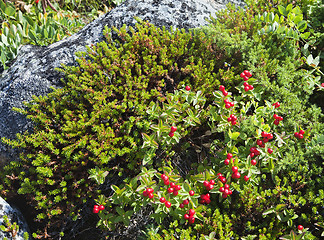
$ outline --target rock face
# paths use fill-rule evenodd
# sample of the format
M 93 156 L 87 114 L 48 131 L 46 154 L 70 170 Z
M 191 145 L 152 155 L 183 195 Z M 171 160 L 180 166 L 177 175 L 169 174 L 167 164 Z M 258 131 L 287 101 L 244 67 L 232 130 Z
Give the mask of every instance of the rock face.
M 8 232 L 4 232 L 0 230 L 0 239 L 5 239 L 5 237 L 9 240 L 13 239 L 18 240 L 23 240 L 24 238 L 23 236 L 26 231 L 30 236 L 31 236 L 29 232 L 28 226 L 21 212 L 17 209 L 10 206 L 4 199 L 0 197 L 0 225 L 5 225 L 3 226 L 7 227 L 4 223 L 4 216 L 8 217 L 10 223 L 12 224 L 15 222 L 19 226 L 19 230 L 16 234 L 15 238 L 14 239 L 12 234 Z

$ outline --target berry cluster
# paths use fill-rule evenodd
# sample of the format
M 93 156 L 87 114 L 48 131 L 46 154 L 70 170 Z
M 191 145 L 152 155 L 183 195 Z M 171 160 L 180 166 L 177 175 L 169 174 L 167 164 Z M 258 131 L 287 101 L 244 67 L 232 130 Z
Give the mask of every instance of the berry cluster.
M 252 74 L 247 70 L 244 70 L 240 75 L 241 79 L 242 77 L 244 81 L 247 81 L 251 76 L 252 78 Z
M 97 206 L 99 205 L 94 205 L 93 209 L 93 213 L 97 214 L 97 212 L 98 214 L 100 210 L 101 211 L 105 209 L 106 208 L 102 205 Z
M 283 119 L 283 117 L 281 116 L 276 115 L 278 114 L 274 114 L 273 117 L 275 119 L 274 122 L 275 125 L 279 125 L 280 121 L 284 120 Z
M 234 102 L 230 102 L 228 99 L 224 99 L 225 107 L 227 109 L 232 108 L 230 107 L 234 107 Z
M 189 221 L 189 224 L 193 224 L 195 220 L 194 214 L 195 216 L 195 210 L 191 209 L 187 212 L 189 213 L 184 215 L 184 219 Z
M 261 135 L 263 138 L 263 143 L 267 143 L 269 140 L 273 139 L 273 134 L 269 133 L 267 133 L 263 131 L 261 134 Z
M 232 125 L 236 125 L 237 124 L 236 119 L 237 121 L 237 117 L 233 114 L 231 114 L 230 117 L 227 118 L 228 122 L 231 122 Z
M 204 195 L 203 193 L 201 196 L 200 203 L 203 204 L 209 204 L 211 202 L 210 198 L 210 194 L 208 193 Z
M 215 182 L 212 178 L 210 181 L 206 181 L 206 179 L 203 183 L 203 184 L 205 187 L 207 191 L 209 191 L 213 189 L 214 187 Z
M 249 85 L 249 83 L 247 82 L 245 82 L 243 83 L 245 92 L 249 92 L 247 91 L 252 90 L 254 89 L 254 86 L 253 85 Z
M 170 193 L 171 194 L 172 192 L 174 196 L 177 196 L 178 195 L 178 191 L 182 188 L 181 187 L 180 185 L 176 185 L 176 184 L 172 182 L 171 181 L 170 186 L 167 190 L 169 194 Z
M 223 183 L 225 184 L 227 180 L 226 179 L 224 176 L 223 177 L 221 173 L 218 173 L 217 175 L 219 180 Z
M 235 179 L 239 179 L 241 176 L 240 172 L 238 171 L 238 167 L 237 166 L 233 166 L 232 169 L 233 174 L 232 172 L 232 178 Z
M 150 188 L 147 188 L 147 189 L 143 191 L 143 196 L 145 197 L 149 197 L 147 198 L 152 199 L 154 196 L 153 192 L 154 194 L 154 189 Z
M 225 159 L 224 163 L 225 165 L 229 165 L 230 161 L 231 160 L 233 156 L 232 153 L 228 153 L 227 155 L 227 159 Z M 234 163 L 234 160 L 233 161 Z
M 187 199 L 183 200 L 183 201 L 179 206 L 180 208 L 184 208 L 186 204 L 187 206 L 189 204 L 189 200 Z
M 274 108 L 276 108 L 280 107 L 280 103 L 278 102 L 274 103 L 271 105 L 276 107 Z
M 226 91 L 224 86 L 222 84 L 221 86 L 220 84 L 219 89 L 223 94 L 225 97 L 228 95 L 228 92 Z
M 169 133 L 169 136 L 172 137 L 174 136 L 174 133 L 177 129 L 177 127 L 173 126 L 172 125 Z
M 300 130 L 299 132 L 295 132 L 294 135 L 295 137 L 299 139 L 303 139 L 304 136 L 303 136 L 305 132 L 304 130 Z
M 224 198 L 228 197 L 227 196 L 232 194 L 232 190 L 229 189 L 230 186 L 228 184 L 224 184 L 224 187 L 220 187 L 219 190 L 222 194 L 222 197 Z

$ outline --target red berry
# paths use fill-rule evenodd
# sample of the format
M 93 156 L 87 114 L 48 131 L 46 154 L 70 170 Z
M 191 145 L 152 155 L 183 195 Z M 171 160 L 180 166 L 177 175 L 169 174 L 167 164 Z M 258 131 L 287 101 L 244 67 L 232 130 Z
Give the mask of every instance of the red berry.
M 165 180 L 167 181 L 164 181 L 164 185 L 169 185 L 170 181 L 169 183 L 169 180 Z
M 227 96 L 228 94 L 229 93 L 225 90 L 222 92 L 224 96 Z
M 162 180 L 167 181 L 169 179 L 168 176 L 167 176 L 164 174 L 162 174 L 161 177 Z
M 252 75 L 248 70 L 244 70 L 243 73 L 248 77 L 252 77 Z
M 230 159 L 234 156 L 233 155 L 232 153 L 228 153 L 227 156 L 228 159 Z
M 234 102 L 231 102 L 229 103 L 231 107 L 234 107 Z
M 266 136 L 263 140 L 264 143 L 267 143 L 269 140 Z
M 209 182 L 205 180 L 203 183 L 203 184 L 206 188 L 209 184 Z
M 276 108 L 280 107 L 280 103 L 278 102 L 277 102 L 272 105 L 276 107 L 274 108 Z
M 227 104 L 225 103 L 229 103 L 231 102 L 227 99 L 224 99 L 224 103 Z
M 148 195 L 149 199 L 151 199 L 155 196 L 154 195 L 153 193 L 149 193 Z
M 300 135 L 298 137 L 299 139 L 303 139 L 303 134 L 299 134 L 301 133 L 297 134 Z
M 231 116 L 230 118 L 229 116 L 227 119 L 228 122 L 231 122 L 232 120 Z
M 240 76 L 242 79 L 245 75 L 243 71 L 240 75 Z
M 179 206 L 180 208 L 184 208 L 184 204 L 182 202 Z
M 296 138 L 299 138 L 299 133 L 297 132 L 295 132 L 294 135 Z
M 171 132 L 175 132 L 177 129 L 177 127 L 173 126 L 171 128 Z
M 273 117 L 274 119 L 278 119 L 279 116 L 276 114 L 274 114 Z
M 166 207 L 169 208 L 171 207 L 171 203 L 168 201 L 166 201 L 165 204 Z
M 106 208 L 102 205 L 99 205 L 99 210 L 101 211 L 105 209 Z
M 273 139 L 273 134 L 269 133 L 267 136 L 267 137 L 269 140 Z
M 254 167 L 257 163 L 258 162 L 254 159 L 253 160 L 252 158 L 251 163 Z
M 163 181 L 166 176 L 165 174 L 161 174 L 161 178 Z
M 303 230 L 303 226 L 302 225 L 298 225 L 297 229 L 298 227 L 298 230 Z
M 232 170 L 234 173 L 238 171 L 238 167 L 237 166 L 233 166 L 232 169 Z
M 224 192 L 225 188 L 224 187 L 220 187 L 219 190 L 220 192 Z
M 147 188 L 146 192 L 147 190 L 147 193 L 153 193 L 155 191 L 151 188 Z
M 205 199 L 210 199 L 210 194 L 208 192 L 205 196 Z
M 249 86 L 248 82 L 244 82 L 243 85 L 244 87 L 248 87 Z
M 159 201 L 162 203 L 165 203 L 166 201 L 167 200 L 163 197 L 161 197 Z
M 210 184 L 205 188 L 209 191 L 212 190 L 214 187 L 214 185 Z
M 253 152 L 249 154 L 252 159 L 255 155 L 255 153 Z
M 195 220 L 195 217 L 191 216 L 189 218 L 189 224 L 193 224 Z
M 222 196 L 222 198 L 226 198 L 227 196 L 227 194 L 223 193 Z
M 280 122 L 277 118 L 274 122 L 275 125 L 279 125 Z
M 99 214 L 99 210 L 100 211 L 98 207 L 96 209 L 94 206 L 93 211 L 93 213 L 97 214 L 98 212 Z M 97 206 L 96 204 L 95 206 Z
M 186 86 L 185 88 L 188 92 L 189 90 L 190 92 L 191 88 L 190 86 Z
M 174 190 L 174 188 L 170 187 L 167 189 L 168 193 L 172 193 Z
M 254 153 L 255 153 L 255 157 L 256 156 L 260 155 L 260 153 L 257 149 Z
M 173 182 L 171 182 L 170 185 L 170 187 L 174 188 L 175 187 L 175 183 Z
M 227 195 L 232 195 L 232 190 L 227 191 L 230 193 Z
M 232 121 L 231 123 L 233 126 L 237 124 L 237 122 L 236 121 Z
M 173 191 L 173 195 L 176 196 L 178 195 L 178 191 Z
M 181 190 L 181 186 L 180 185 L 176 185 L 174 188 L 176 192 L 177 191 Z
M 220 178 L 220 180 L 222 183 L 226 183 L 226 181 L 227 181 L 225 177 L 221 177 L 223 178 Z
M 272 154 L 273 152 L 274 151 L 270 148 L 267 149 L 269 150 L 267 150 L 269 154 Z
M 189 211 L 189 215 L 192 216 L 195 214 L 195 210 L 191 209 Z
M 189 220 L 190 217 L 189 214 L 184 214 L 184 218 L 185 220 Z
M 216 184 L 214 183 L 216 182 L 212 179 L 208 182 L 212 185 Z
M 268 134 L 266 132 L 262 131 L 261 136 L 265 138 L 265 136 L 266 138 Z
M 301 129 L 299 132 L 299 134 L 300 134 L 304 135 L 305 131 Z
M 253 85 L 249 85 L 249 90 L 253 90 L 254 88 L 254 86 Z
M 278 119 L 279 121 L 283 121 L 283 117 L 282 116 L 278 116 Z
M 169 135 L 171 137 L 175 136 L 174 135 L 174 132 L 170 132 Z
M 231 160 L 227 159 L 225 161 L 224 159 L 224 164 L 227 165 L 229 165 L 230 161 Z
M 224 194 L 228 195 L 229 193 L 229 189 L 224 189 Z
M 237 119 L 238 118 L 234 115 L 232 116 L 231 117 L 232 121 L 236 121 Z
M 146 197 L 148 196 L 148 193 L 145 189 L 143 192 L 143 196 Z
M 251 147 L 250 149 L 250 153 L 251 151 L 252 153 L 256 151 L 256 148 L 255 147 Z
M 224 189 L 229 189 L 230 185 L 229 187 L 229 184 L 225 184 L 224 187 Z
M 225 91 L 225 88 L 222 84 L 221 86 L 220 84 L 219 89 L 221 92 Z
M 238 178 L 236 179 L 240 178 L 241 174 L 238 172 L 236 172 L 232 174 L 233 179 L 234 178 Z
M 248 81 L 246 80 L 250 79 L 246 76 L 244 76 L 243 79 L 244 81 Z
M 261 139 L 258 139 L 256 143 L 257 143 L 257 145 L 261 146 L 263 143 Z
M 209 199 L 207 199 L 205 200 L 206 204 L 208 204 L 212 201 Z
M 232 106 L 228 103 L 226 103 L 225 106 L 226 109 L 228 109 Z
M 250 90 L 248 86 L 244 87 L 245 92 L 249 91 Z
M 189 201 L 190 200 L 187 199 L 183 200 L 183 204 L 186 205 L 190 204 L 189 203 Z
M 219 178 L 223 175 L 221 173 L 217 173 L 218 178 Z
M 321 83 L 321 86 L 324 87 L 324 83 Z
M 192 196 L 196 193 L 192 190 L 190 190 L 189 193 L 190 196 Z
M 245 174 L 244 179 L 246 182 L 249 180 L 249 177 L 246 175 Z

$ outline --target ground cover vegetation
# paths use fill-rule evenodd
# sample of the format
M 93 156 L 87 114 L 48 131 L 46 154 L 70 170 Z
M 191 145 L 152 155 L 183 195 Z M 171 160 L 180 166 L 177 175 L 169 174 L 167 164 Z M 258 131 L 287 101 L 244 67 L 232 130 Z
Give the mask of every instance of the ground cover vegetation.
M 319 1 L 246 1 L 248 6 L 245 10 L 229 5 L 227 9 L 219 12 L 216 19 L 212 18 L 209 26 L 190 31 L 159 29 L 139 19 L 135 29 L 104 29 L 105 41 L 88 48 L 87 53 L 79 53 L 77 66 L 63 66 L 58 70 L 65 73 L 64 88 L 54 90 L 46 96 L 34 97 L 25 109 L 14 109 L 27 115 L 34 123 L 34 132 L 18 135 L 16 140 L 2 138 L 2 142 L 24 149 L 19 161 L 8 164 L 1 174 L 1 193 L 9 198 L 21 194 L 34 210 L 34 238 L 55 239 L 64 235 L 64 221 L 68 218 L 78 219 L 82 205 L 89 203 L 93 214 L 98 217 L 97 225 L 107 237 L 121 235 L 140 212 L 145 212 L 152 219 L 138 238 L 153 239 L 320 239 L 323 234 L 323 163 L 324 143 L 322 66 L 323 28 L 321 22 L 323 7 Z M 118 36 L 118 40 L 112 41 L 111 34 Z

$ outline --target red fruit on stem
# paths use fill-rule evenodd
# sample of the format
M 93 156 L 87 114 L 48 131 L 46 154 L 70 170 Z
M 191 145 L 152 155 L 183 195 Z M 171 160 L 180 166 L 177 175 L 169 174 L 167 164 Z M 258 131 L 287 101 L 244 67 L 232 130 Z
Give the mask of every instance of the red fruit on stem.
M 225 159 L 224 162 L 225 165 L 229 165 L 230 161 L 229 159 Z
M 224 189 L 229 189 L 230 185 L 229 187 L 229 184 L 225 184 L 224 187 Z
M 234 174 L 233 172 L 234 178 L 239 179 L 241 175 L 239 172 L 235 172 Z
M 274 114 L 273 117 L 274 119 L 278 119 L 279 116 L 276 114 Z
M 182 202 L 179 206 L 180 208 L 184 208 L 184 204 Z
M 166 201 L 165 204 L 166 207 L 169 208 L 171 207 L 171 203 L 168 201 Z
M 225 91 L 225 88 L 222 84 L 221 86 L 220 84 L 219 89 L 221 92 Z
M 189 203 L 189 201 L 190 200 L 187 199 L 183 200 L 183 204 L 186 205 L 190 204 Z
M 185 88 L 188 92 L 189 90 L 190 92 L 191 88 L 190 86 L 186 86 Z
M 150 188 L 148 188 L 146 189 L 147 193 L 153 193 L 154 191 L 154 189 Z
M 175 136 L 174 135 L 174 132 L 170 132 L 169 135 L 171 137 Z
M 234 102 L 231 102 L 229 103 L 231 107 L 234 107 Z
M 222 92 L 224 96 L 227 96 L 228 94 L 229 93 L 225 90 Z
M 173 195 L 176 196 L 178 195 L 178 191 L 173 191 Z
M 249 177 L 246 175 L 245 174 L 244 179 L 246 182 L 249 180 Z
M 252 159 L 255 155 L 255 153 L 253 152 L 249 154 Z
M 303 139 L 303 134 L 299 134 L 301 133 L 297 134 L 300 135 L 298 137 L 299 139 Z
M 203 184 L 206 188 L 209 184 L 209 182 L 205 180 L 203 183 Z
M 184 218 L 185 220 L 189 220 L 190 217 L 189 214 L 184 214 Z
M 177 191 L 181 190 L 181 186 L 180 185 L 176 185 L 174 188 L 176 192 Z
M 225 106 L 226 109 L 228 109 L 232 106 L 228 103 L 226 103 Z
M 195 217 L 191 216 L 189 218 L 189 222 L 188 220 L 189 224 L 193 224 L 195 220 Z
M 148 196 L 148 193 L 145 189 L 143 192 L 143 196 L 146 197 Z
M 298 227 L 298 230 L 302 231 L 300 230 L 303 230 L 303 226 L 302 225 L 298 225 L 297 229 Z
M 227 119 L 228 122 L 231 122 L 232 120 L 231 116 L 230 118 L 229 116 Z
M 196 193 L 192 190 L 190 190 L 189 193 L 190 196 L 192 196 Z
M 168 177 L 164 174 L 162 174 L 161 177 L 162 180 L 167 180 L 164 178 Z
M 244 81 L 248 81 L 249 78 L 246 76 L 244 76 L 243 79 Z
M 233 126 L 237 124 L 237 122 L 236 121 L 232 121 L 231 123 Z
M 244 87 L 248 87 L 249 86 L 248 82 L 244 82 L 243 85 Z
M 252 77 L 252 75 L 248 70 L 244 70 L 243 73 L 248 77 Z
M 171 132 L 175 132 L 177 129 L 177 127 L 173 126 L 171 126 Z
M 224 189 L 224 194 L 228 195 L 229 193 L 229 189 Z
M 250 152 L 255 152 L 256 150 L 256 148 L 255 147 L 251 147 L 250 150 Z
M 219 190 L 220 192 L 224 192 L 225 188 L 224 187 L 220 187 Z
M 225 103 L 229 103 L 231 102 L 227 99 L 224 99 L 224 103 L 227 104 Z
M 189 215 L 191 216 L 195 215 L 195 210 L 191 209 L 189 211 Z
M 232 195 L 232 190 L 229 190 L 229 194 L 227 195 Z
M 209 191 L 212 190 L 214 187 L 214 185 L 210 184 L 205 188 Z
M 273 134 L 269 133 L 267 136 L 267 137 L 269 140 L 273 139 Z
M 163 197 L 161 197 L 159 201 L 162 203 L 165 203 L 166 201 L 167 200 Z
M 149 199 L 151 199 L 155 196 L 154 195 L 153 193 L 149 193 L 148 195 Z
M 100 208 L 95 208 L 94 206 L 93 211 L 93 213 L 97 214 L 97 212 L 98 214 L 100 210 L 98 209 Z
M 226 198 L 227 196 L 227 194 L 223 193 L 222 196 L 222 198 Z
M 257 143 L 257 145 L 261 146 L 263 143 L 261 139 L 258 139 L 256 143 Z
M 208 192 L 205 196 L 205 199 L 210 199 L 210 194 Z
M 248 86 L 244 87 L 245 92 L 249 91 L 250 90 Z
M 301 129 L 299 132 L 299 134 L 300 134 L 304 135 L 305 131 Z
M 232 153 L 228 153 L 227 156 L 228 159 L 230 159 L 234 156 L 233 155 Z
M 263 138 L 267 137 L 268 134 L 266 132 L 262 131 L 261 135 Z
M 277 118 L 274 122 L 275 125 L 279 125 L 280 122 Z
M 209 184 L 214 185 L 215 183 L 215 182 L 212 178 L 209 182 Z
M 170 187 L 167 189 L 168 193 L 172 193 L 174 190 L 174 188 Z
M 272 154 L 273 152 L 274 151 L 270 148 L 267 149 L 269 150 L 267 150 L 269 154 Z
M 164 181 L 164 185 L 169 185 L 170 181 L 169 183 L 169 180 L 165 180 L 167 181 Z
M 283 117 L 282 116 L 278 116 L 278 119 L 279 121 L 283 121 Z
M 99 205 L 99 210 L 101 211 L 105 209 L 106 208 L 102 205 Z
M 260 153 L 257 149 L 254 153 L 255 153 L 255 157 L 256 156 L 260 155 Z
M 238 118 L 234 115 L 230 118 L 232 118 L 232 121 L 236 121 L 237 119 Z
M 220 178 L 220 180 L 222 183 L 226 183 L 226 181 L 227 181 L 225 177 L 221 177 L 223 178 Z
M 324 87 L 324 83 L 321 83 L 321 86 Z
M 208 204 L 212 201 L 209 199 L 207 199 L 205 200 L 206 204 Z
M 245 75 L 243 71 L 240 75 L 240 76 L 242 79 Z
M 251 160 L 251 165 L 255 166 L 257 163 L 258 162 L 254 159 Z
M 276 107 L 274 108 L 276 108 L 280 107 L 280 103 L 278 102 L 271 104 Z
M 234 173 L 238 171 L 238 167 L 237 166 L 233 166 L 232 169 L 232 170 Z
M 263 137 L 263 142 L 266 143 L 270 140 L 266 137 L 264 139 Z
M 249 85 L 249 90 L 253 90 L 254 88 L 254 86 L 253 85 Z
M 171 182 L 170 185 L 170 187 L 174 188 L 175 187 L 175 183 L 173 182 Z
M 297 132 L 295 132 L 294 135 L 296 138 L 299 138 L 299 133 Z
M 219 178 L 223 175 L 221 173 L 217 173 L 218 178 Z

